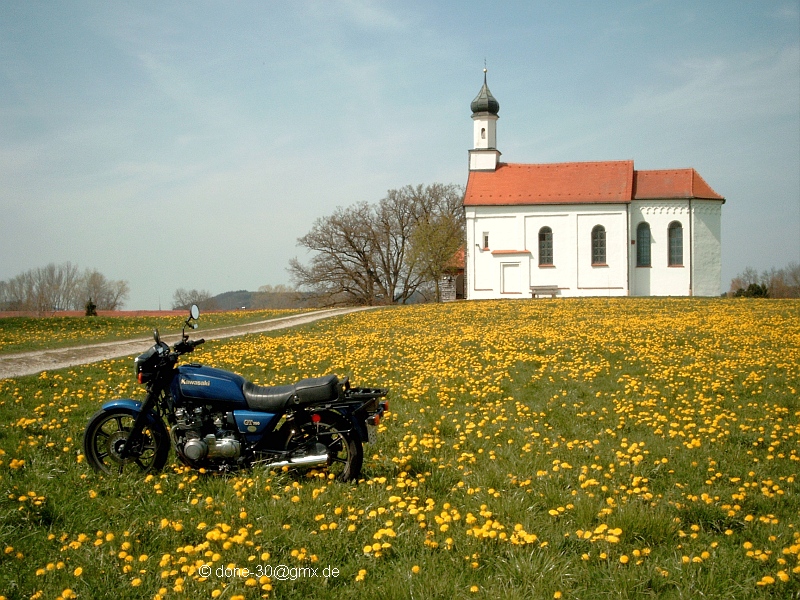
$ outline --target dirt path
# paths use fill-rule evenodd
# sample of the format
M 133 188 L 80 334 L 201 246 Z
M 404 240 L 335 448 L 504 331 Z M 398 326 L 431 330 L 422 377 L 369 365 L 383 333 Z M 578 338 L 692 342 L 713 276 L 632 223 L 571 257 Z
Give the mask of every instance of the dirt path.
M 0 379 L 16 377 L 38 373 L 42 371 L 58 369 L 141 353 L 152 344 L 152 337 L 116 342 L 110 342 L 74 347 L 5 355 L 0 356 Z M 292 327 L 323 319 L 368 309 L 373 307 L 353 307 L 325 310 L 228 327 L 205 330 L 197 329 L 193 338 L 201 337 L 207 340 L 213 340 Z M 171 345 L 180 339 L 180 335 L 172 335 L 161 339 Z

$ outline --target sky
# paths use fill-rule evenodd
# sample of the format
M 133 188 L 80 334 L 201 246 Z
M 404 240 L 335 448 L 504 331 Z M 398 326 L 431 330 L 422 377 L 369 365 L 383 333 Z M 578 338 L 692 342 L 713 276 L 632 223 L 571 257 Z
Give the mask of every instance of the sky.
M 504 162 L 531 163 L 633 159 L 636 169 L 694 168 L 726 200 L 722 215 L 722 292 L 746 266 L 760 271 L 800 261 L 800 0 L 487 1 L 374 0 L 222 1 L 8 1 L 0 3 L 0 281 L 48 264 L 70 262 L 131 286 L 125 309 L 170 309 L 177 288 L 222 292 L 291 283 L 287 269 L 290 258 L 310 259 L 296 241 L 338 206 L 379 201 L 389 191 L 409 184 L 466 183 L 472 128 L 469 105 L 481 87 L 486 64 L 489 88 L 500 104 L 496 141 Z

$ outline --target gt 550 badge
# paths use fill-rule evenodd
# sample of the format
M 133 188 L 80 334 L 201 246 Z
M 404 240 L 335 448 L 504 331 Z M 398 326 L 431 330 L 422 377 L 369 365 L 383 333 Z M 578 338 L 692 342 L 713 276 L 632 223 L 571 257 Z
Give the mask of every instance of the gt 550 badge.
M 260 421 L 256 421 L 249 419 L 245 419 L 242 423 L 246 426 L 258 426 L 262 423 Z

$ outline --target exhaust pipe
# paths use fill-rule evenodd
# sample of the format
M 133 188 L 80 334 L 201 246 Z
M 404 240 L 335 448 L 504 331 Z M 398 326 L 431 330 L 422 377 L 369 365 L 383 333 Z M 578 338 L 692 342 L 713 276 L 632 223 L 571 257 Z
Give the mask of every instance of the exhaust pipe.
M 327 464 L 329 458 L 327 452 L 326 454 L 310 455 L 294 458 L 287 460 L 270 463 L 266 466 L 273 468 L 287 466 L 306 466 Z

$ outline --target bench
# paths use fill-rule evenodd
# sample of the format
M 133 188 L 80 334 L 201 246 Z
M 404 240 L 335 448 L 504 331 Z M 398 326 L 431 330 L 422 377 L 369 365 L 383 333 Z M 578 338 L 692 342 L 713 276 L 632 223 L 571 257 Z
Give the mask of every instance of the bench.
M 532 298 L 543 297 L 547 295 L 554 299 L 559 292 L 559 288 L 556 286 L 531 286 L 530 289 Z

